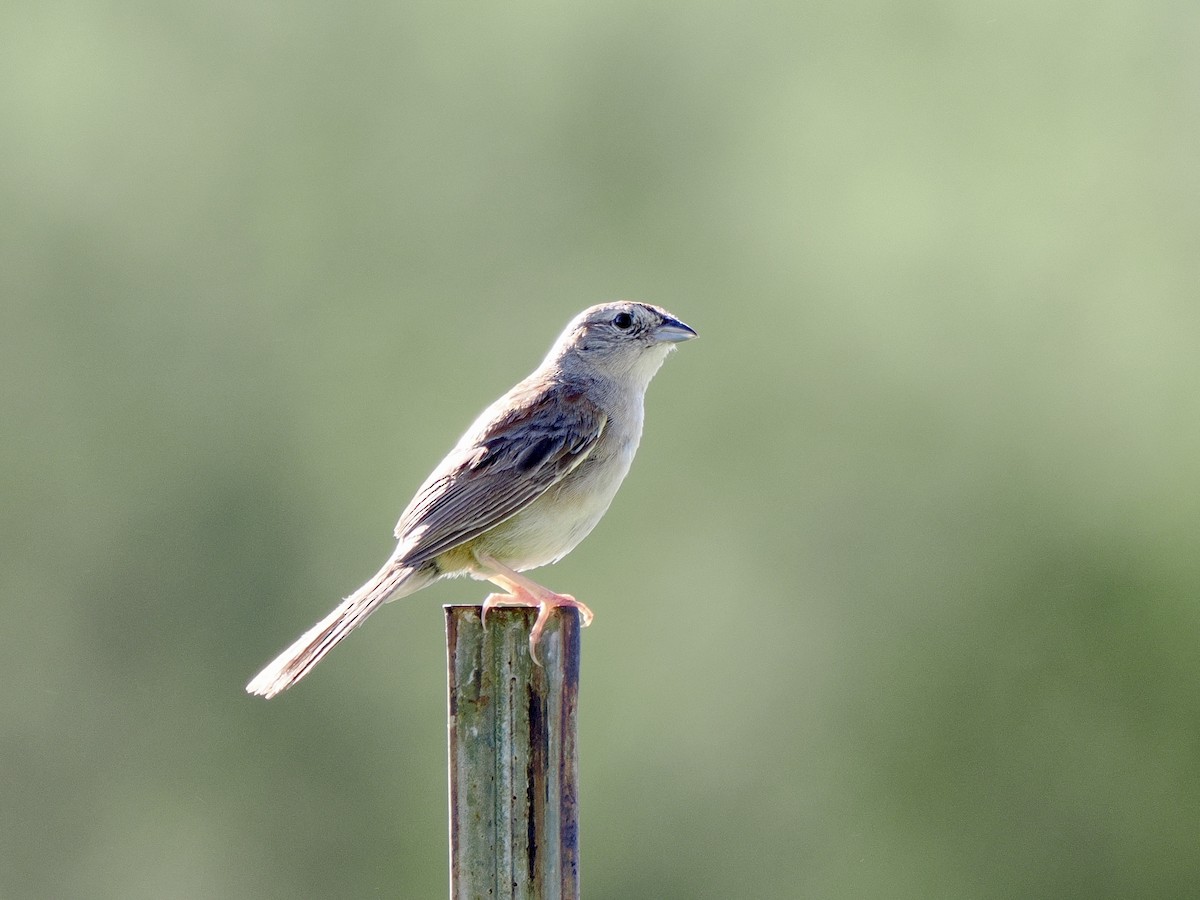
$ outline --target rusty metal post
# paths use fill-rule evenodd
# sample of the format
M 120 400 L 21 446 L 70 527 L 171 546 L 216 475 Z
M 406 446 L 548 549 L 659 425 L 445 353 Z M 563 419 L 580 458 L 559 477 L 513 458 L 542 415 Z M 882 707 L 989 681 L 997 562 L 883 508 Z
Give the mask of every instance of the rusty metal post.
M 450 817 L 450 893 L 452 900 L 577 900 L 579 892 L 578 854 L 576 713 L 579 675 L 580 623 L 577 611 L 562 608 L 553 615 L 542 636 L 538 650 L 543 667 L 532 663 L 527 641 L 537 610 L 527 608 L 497 608 L 489 611 L 486 632 L 480 623 L 481 606 L 445 606 L 447 632 Z

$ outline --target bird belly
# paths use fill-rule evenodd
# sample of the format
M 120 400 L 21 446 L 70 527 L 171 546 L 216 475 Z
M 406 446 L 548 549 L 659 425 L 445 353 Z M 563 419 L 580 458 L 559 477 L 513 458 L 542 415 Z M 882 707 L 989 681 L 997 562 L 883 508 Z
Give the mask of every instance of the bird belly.
M 511 568 L 521 571 L 553 563 L 565 556 L 587 536 L 603 516 L 630 467 L 634 447 L 607 460 L 595 458 L 594 454 L 518 513 L 478 537 L 474 545 Z

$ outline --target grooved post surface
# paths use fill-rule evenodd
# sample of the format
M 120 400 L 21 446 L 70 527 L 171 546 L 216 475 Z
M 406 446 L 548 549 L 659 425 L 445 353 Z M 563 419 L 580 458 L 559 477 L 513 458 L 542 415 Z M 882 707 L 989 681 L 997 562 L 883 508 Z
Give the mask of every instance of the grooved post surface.
M 447 635 L 451 899 L 465 900 L 577 900 L 579 892 L 578 852 L 576 715 L 579 677 L 580 623 L 577 611 L 561 608 L 552 615 L 538 647 L 542 668 L 531 661 L 527 639 L 538 610 L 514 606 L 489 610 L 486 632 L 481 625 L 481 606 L 445 606 Z

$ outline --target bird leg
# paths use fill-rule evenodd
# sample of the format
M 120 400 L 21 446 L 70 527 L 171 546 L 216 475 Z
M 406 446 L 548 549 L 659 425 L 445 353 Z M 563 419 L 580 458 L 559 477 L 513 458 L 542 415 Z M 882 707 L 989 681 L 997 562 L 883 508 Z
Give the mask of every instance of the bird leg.
M 530 654 L 536 665 L 541 665 L 537 652 L 537 645 L 551 613 L 556 608 L 565 607 L 578 610 L 584 627 L 589 626 L 594 617 L 589 608 L 572 596 L 556 593 L 498 562 L 494 558 L 477 553 L 477 559 L 484 568 L 478 573 L 509 593 L 503 594 L 490 594 L 483 602 L 482 619 L 485 627 L 488 610 L 498 606 L 534 606 L 538 608 L 538 615 L 529 636 Z

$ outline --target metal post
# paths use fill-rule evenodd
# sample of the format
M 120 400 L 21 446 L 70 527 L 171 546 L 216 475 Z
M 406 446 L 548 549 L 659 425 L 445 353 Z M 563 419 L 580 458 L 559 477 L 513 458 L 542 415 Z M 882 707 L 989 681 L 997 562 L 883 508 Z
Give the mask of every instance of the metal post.
M 576 717 L 580 650 L 578 612 L 567 609 L 557 610 L 544 631 L 537 651 L 544 666 L 537 666 L 530 658 L 528 638 L 537 610 L 503 606 L 489 611 L 486 631 L 482 628 L 480 606 L 446 606 L 448 664 L 451 899 L 456 900 L 577 900 L 579 892 L 578 853 Z

